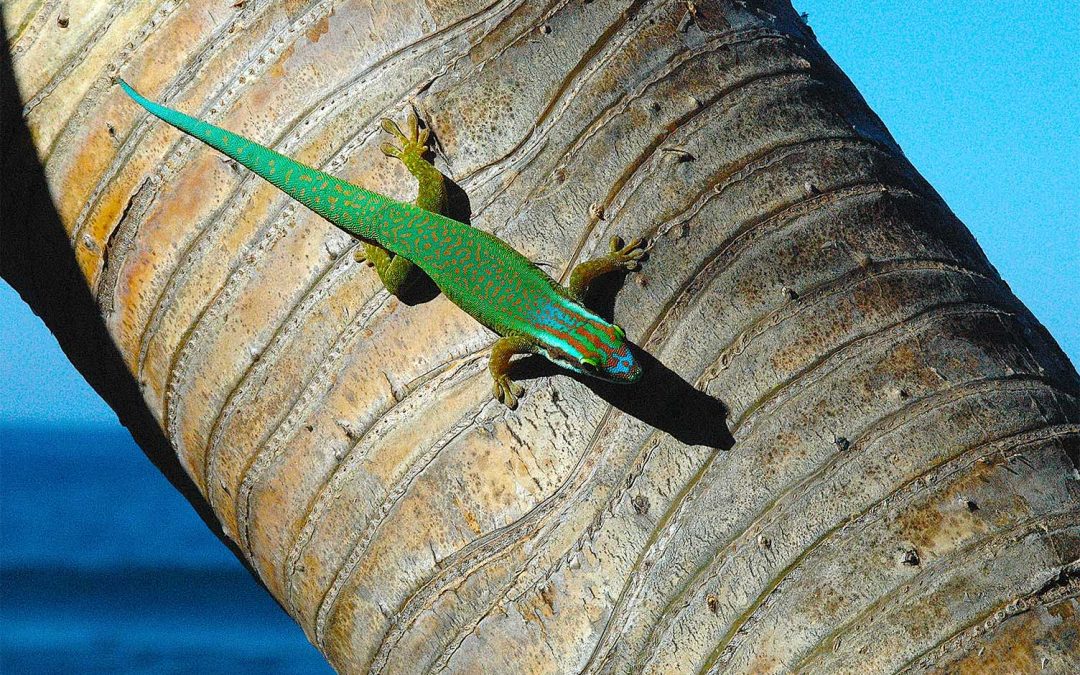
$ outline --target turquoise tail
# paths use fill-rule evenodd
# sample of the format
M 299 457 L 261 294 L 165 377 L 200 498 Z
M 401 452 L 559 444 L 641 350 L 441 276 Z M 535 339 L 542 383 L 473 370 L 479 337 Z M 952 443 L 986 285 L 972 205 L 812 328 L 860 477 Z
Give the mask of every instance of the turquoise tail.
M 234 133 L 158 104 L 144 97 L 122 79 L 118 82 L 126 93 L 150 113 L 183 132 L 195 137 L 245 166 L 333 224 L 354 235 L 377 243 L 380 239 L 380 225 L 385 211 L 413 210 L 417 208 L 400 203 L 297 162 L 281 154 Z

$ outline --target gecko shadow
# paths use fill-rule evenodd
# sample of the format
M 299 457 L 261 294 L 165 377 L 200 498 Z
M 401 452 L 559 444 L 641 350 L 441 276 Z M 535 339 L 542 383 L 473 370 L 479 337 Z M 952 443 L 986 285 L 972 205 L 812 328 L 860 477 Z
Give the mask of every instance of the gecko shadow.
M 570 372 L 551 363 L 540 356 L 529 356 L 514 363 L 514 378 L 523 381 L 541 377 L 563 376 L 574 379 L 587 387 L 610 405 L 670 435 L 686 445 L 702 445 L 725 451 L 733 447 L 735 441 L 727 426 L 727 408 L 723 402 L 696 388 L 650 354 L 635 345 L 630 345 L 643 370 L 642 379 L 631 385 L 614 383 Z

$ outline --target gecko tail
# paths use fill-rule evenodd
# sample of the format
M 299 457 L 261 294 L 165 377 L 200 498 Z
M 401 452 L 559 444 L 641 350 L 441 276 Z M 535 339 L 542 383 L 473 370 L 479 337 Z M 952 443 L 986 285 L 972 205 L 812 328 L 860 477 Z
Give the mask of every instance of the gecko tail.
M 151 114 L 183 132 L 209 145 L 257 174 L 346 232 L 377 243 L 380 238 L 379 220 L 371 215 L 396 206 L 405 206 L 376 193 L 339 179 L 324 172 L 304 165 L 244 137 L 152 101 L 143 96 L 121 78 L 118 82 L 125 93 Z

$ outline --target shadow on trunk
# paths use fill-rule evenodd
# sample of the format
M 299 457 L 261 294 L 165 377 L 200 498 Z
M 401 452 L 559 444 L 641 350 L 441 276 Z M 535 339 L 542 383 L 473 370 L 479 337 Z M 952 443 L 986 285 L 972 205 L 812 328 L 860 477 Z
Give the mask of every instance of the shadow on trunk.
M 0 95 L 0 138 L 3 142 L 0 152 L 0 235 L 0 276 L 13 287 L 40 318 L 55 337 L 68 358 L 99 395 L 108 403 L 148 457 L 194 508 L 213 533 L 251 570 L 235 543 L 225 536 L 215 514 L 181 466 L 170 444 L 144 403 L 141 390 L 125 365 L 103 321 L 100 311 L 75 260 L 67 234 L 56 212 L 38 155 L 22 116 L 21 99 L 14 76 L 6 31 L 0 9 Z

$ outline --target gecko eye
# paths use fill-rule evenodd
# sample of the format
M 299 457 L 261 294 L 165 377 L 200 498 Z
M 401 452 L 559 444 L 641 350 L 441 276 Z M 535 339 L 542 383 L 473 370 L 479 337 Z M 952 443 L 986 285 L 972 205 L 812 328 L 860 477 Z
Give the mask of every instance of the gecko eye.
M 594 369 L 599 368 L 600 364 L 600 359 L 596 357 L 588 357 L 581 359 L 580 364 L 585 367 L 590 369 Z
M 620 326 L 616 324 L 613 324 L 614 333 L 615 332 L 619 339 L 624 340 L 626 339 L 626 335 L 624 329 Z

